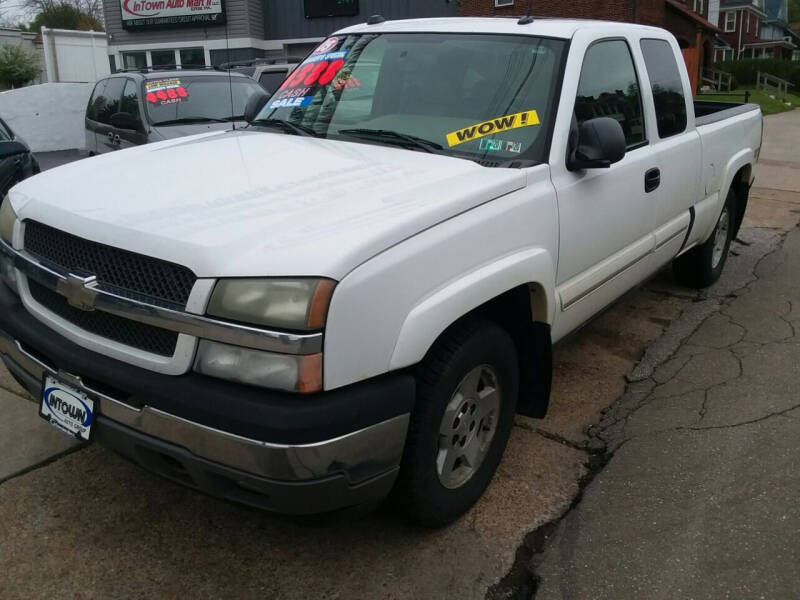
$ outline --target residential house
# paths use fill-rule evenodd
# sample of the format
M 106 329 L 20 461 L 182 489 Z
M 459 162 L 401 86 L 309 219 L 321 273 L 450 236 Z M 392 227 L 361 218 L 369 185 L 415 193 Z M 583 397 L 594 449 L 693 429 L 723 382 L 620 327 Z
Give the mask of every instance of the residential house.
M 797 43 L 800 39 L 794 34 L 786 23 L 788 12 L 786 0 L 721 0 L 720 6 L 719 25 L 723 32 L 715 47 L 715 60 L 727 60 L 745 58 L 770 58 L 791 59 L 797 47 Z
M 530 14 L 542 16 L 610 20 L 651 25 L 665 28 L 676 36 L 686 63 L 693 89 L 697 89 L 703 69 L 710 66 L 713 61 L 714 35 L 720 31 L 716 24 L 719 0 L 461 0 L 459 14 L 466 16 L 513 16 L 525 14 L 530 10 Z

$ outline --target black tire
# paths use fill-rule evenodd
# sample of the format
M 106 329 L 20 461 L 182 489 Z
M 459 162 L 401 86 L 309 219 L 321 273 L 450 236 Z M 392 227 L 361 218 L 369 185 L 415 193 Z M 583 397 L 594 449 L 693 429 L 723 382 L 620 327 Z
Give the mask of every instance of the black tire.
M 413 521 L 426 526 L 442 526 L 456 519 L 469 509 L 480 497 L 489 484 L 501 460 L 512 428 L 518 393 L 518 361 L 514 342 L 505 330 L 491 321 L 476 320 L 456 326 L 441 337 L 430 351 L 420 366 L 417 382 L 417 397 L 412 416 L 398 480 L 392 492 L 391 500 L 396 509 Z M 500 391 L 500 399 L 494 434 L 484 447 L 488 447 L 478 467 L 464 483 L 454 489 L 446 487 L 440 480 L 436 463 L 440 450 L 440 429 L 446 409 L 468 373 L 488 365 L 496 376 Z
M 694 288 L 702 288 L 710 286 L 718 280 L 724 268 L 733 237 L 737 215 L 736 214 L 737 201 L 735 193 L 732 188 L 727 196 L 725 205 L 711 234 L 707 241 L 683 254 L 673 262 L 673 269 L 677 280 L 684 285 Z M 715 261 L 715 249 L 718 231 L 723 224 L 723 217 L 727 213 L 727 221 L 726 236 L 724 242 L 724 248 L 720 257 Z

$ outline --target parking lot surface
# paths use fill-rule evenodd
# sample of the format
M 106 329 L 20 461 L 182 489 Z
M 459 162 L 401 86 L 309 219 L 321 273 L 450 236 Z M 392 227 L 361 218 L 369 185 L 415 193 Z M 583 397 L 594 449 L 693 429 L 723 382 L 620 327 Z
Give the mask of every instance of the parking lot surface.
M 575 546 L 574 564 L 540 553 L 543 536 L 533 532 L 559 533 L 585 507 L 596 507 L 590 516 L 595 532 L 618 532 L 625 512 L 648 503 L 649 490 L 668 485 L 669 470 L 640 480 L 637 494 L 626 497 L 610 492 L 610 505 L 589 503 L 589 497 L 618 461 L 634 464 L 646 452 L 653 421 L 669 417 L 674 406 L 653 401 L 654 416 L 631 419 L 645 446 L 630 452 L 607 409 L 631 398 L 648 382 L 666 377 L 675 360 L 692 360 L 698 332 L 726 348 L 731 321 L 720 317 L 726 297 L 753 284 L 761 261 L 777 252 L 800 215 L 800 182 L 780 165 L 766 164 L 767 174 L 759 178 L 739 241 L 734 243 L 723 279 L 711 290 L 700 293 L 677 287 L 668 271 L 627 296 L 556 349 L 554 386 L 550 414 L 543 420 L 518 417 L 504 461 L 485 497 L 463 518 L 447 528 L 432 531 L 409 526 L 383 509 L 298 520 L 282 518 L 212 499 L 146 473 L 99 446 L 75 447 L 36 416 L 36 408 L 4 372 L 0 378 L 0 411 L 9 416 L 0 423 L 0 584 L 3 598 L 131 598 L 191 596 L 197 598 L 469 598 L 530 597 L 539 577 L 542 597 L 558 597 L 565 587 L 583 582 L 563 579 L 564 569 L 597 559 L 597 546 Z M 697 363 L 693 377 L 715 376 L 719 386 L 738 377 L 738 371 L 722 359 L 720 365 Z M 721 402 L 707 417 L 737 419 L 751 408 L 745 403 L 727 407 Z M 670 397 L 699 413 L 696 389 L 679 387 Z M 771 120 L 766 142 L 781 144 L 788 122 Z M 660 548 L 626 546 L 628 552 L 643 552 L 642 563 L 658 565 Z M 570 510 L 587 483 L 609 457 L 610 462 L 585 489 L 586 500 Z M 711 448 L 720 443 L 707 433 L 691 442 Z M 744 307 L 739 317 L 746 320 L 758 307 Z M 642 598 L 655 582 L 643 578 Z M 775 157 L 766 146 L 762 157 L 780 163 Z M 676 437 L 671 444 L 689 446 L 690 442 Z M 677 502 L 664 493 L 662 503 Z M 715 494 L 713 481 L 704 494 Z M 774 369 L 792 368 L 782 361 Z M 547 548 L 564 548 L 556 540 Z M 800 122 L 800 111 L 790 122 Z

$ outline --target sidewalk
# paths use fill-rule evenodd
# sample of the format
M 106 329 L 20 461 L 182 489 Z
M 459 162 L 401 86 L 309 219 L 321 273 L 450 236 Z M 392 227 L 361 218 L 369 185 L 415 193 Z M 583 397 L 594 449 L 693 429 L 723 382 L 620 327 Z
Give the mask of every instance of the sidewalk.
M 533 559 L 538 581 L 537 599 L 800 598 L 800 230 L 796 227 L 800 213 L 800 157 L 795 150 L 800 139 L 800 110 L 768 118 L 764 150 L 745 225 L 733 249 L 736 266 L 670 326 L 661 342 L 650 349 L 624 395 L 590 434 L 606 443 L 613 456 L 585 490 L 582 499 L 561 522 L 542 553 Z

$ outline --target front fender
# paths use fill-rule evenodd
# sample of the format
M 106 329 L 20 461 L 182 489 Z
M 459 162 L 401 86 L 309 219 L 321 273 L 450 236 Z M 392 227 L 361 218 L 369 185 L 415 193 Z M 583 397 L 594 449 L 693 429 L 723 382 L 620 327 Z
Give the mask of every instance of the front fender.
M 402 325 L 390 364 L 390 371 L 418 363 L 436 340 L 454 321 L 454 317 L 462 316 L 508 291 L 522 285 L 532 285 L 532 312 L 536 321 L 552 323 L 555 308 L 554 287 L 555 278 L 553 257 L 544 248 L 532 248 L 519 251 L 483 266 L 452 281 L 418 303 L 410 312 Z

